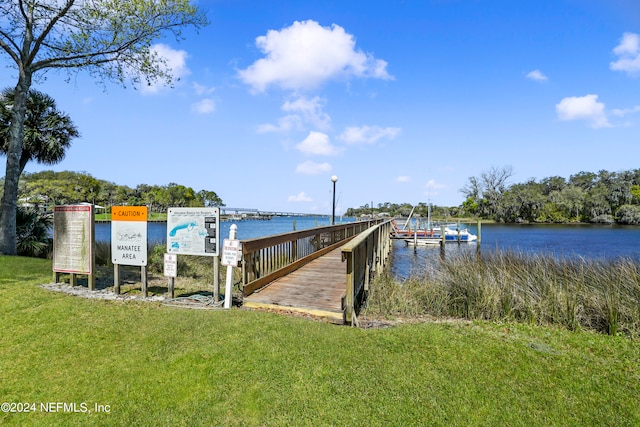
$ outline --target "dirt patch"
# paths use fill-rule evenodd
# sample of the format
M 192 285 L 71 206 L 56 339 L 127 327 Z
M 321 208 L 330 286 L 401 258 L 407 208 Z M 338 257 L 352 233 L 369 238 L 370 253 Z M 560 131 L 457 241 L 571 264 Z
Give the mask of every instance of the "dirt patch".
M 66 283 L 52 283 L 42 285 L 43 288 L 53 291 L 65 293 L 71 295 L 89 299 L 112 300 L 119 300 L 160 301 L 164 300 L 164 297 L 156 295 L 144 297 L 140 294 L 131 294 L 125 293 L 117 294 L 111 289 L 97 289 L 92 291 L 88 289 L 88 287 L 80 285 L 72 286 Z
M 96 280 L 96 290 L 92 291 L 88 289 L 86 276 L 79 276 L 76 287 L 69 285 L 66 275 L 61 276 L 63 282 L 46 284 L 42 285 L 44 289 L 89 299 L 104 300 L 133 301 L 162 303 L 170 306 L 194 309 L 222 309 L 222 302 L 215 302 L 212 295 L 213 284 L 190 278 L 178 278 L 175 284 L 174 299 L 168 299 L 168 278 L 155 274 L 147 274 L 148 296 L 144 297 L 142 293 L 142 285 L 140 281 L 140 269 L 135 267 L 121 268 L 121 279 L 120 294 L 114 293 L 113 278 L 113 268 L 97 267 Z M 404 324 L 429 323 L 465 322 L 464 320 L 449 318 L 437 318 L 429 316 L 422 316 L 410 318 L 401 316 L 390 318 L 359 316 L 357 320 L 357 327 L 364 329 L 380 329 L 393 327 Z M 237 308 L 270 312 L 319 322 L 332 323 L 325 318 L 284 308 L 276 309 L 242 307 L 242 298 L 240 292 L 234 292 L 233 299 L 233 306 Z

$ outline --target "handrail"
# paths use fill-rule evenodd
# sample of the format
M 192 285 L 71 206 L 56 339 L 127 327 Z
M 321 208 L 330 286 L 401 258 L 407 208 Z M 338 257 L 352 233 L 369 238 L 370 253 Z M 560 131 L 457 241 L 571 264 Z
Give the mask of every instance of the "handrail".
M 243 255 L 242 268 L 242 275 L 243 293 L 245 297 L 274 280 L 298 268 L 316 258 L 330 251 L 339 247 L 347 241 L 381 220 L 371 220 L 354 222 L 332 226 L 317 227 L 315 228 L 242 241 L 242 251 Z
M 346 293 L 343 305 L 345 323 L 353 325 L 357 323 L 356 313 L 365 296 L 373 276 L 382 272 L 391 249 L 391 237 L 392 221 L 388 220 L 373 227 L 360 234 L 342 247 L 342 259 L 347 261 L 347 273 Z

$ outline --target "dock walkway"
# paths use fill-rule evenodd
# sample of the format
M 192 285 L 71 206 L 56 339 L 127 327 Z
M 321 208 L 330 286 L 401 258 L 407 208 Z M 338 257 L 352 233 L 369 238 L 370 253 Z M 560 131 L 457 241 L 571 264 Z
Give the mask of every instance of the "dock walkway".
M 244 298 L 244 306 L 251 308 L 261 308 L 285 310 L 300 312 L 322 317 L 342 324 L 344 312 L 343 303 L 346 286 L 346 265 L 342 261 L 342 249 L 338 248 L 312 261 L 291 273 L 272 282 L 267 286 Z

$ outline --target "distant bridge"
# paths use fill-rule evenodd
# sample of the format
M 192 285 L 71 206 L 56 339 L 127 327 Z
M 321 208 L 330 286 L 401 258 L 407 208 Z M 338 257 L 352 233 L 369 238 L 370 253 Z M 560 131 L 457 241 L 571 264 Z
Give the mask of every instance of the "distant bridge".
M 252 208 L 242 208 L 228 207 L 224 206 L 219 208 L 221 215 L 243 215 L 243 214 L 255 216 L 296 216 L 300 217 L 307 216 L 331 216 L 326 214 L 318 214 L 287 212 L 265 211 Z

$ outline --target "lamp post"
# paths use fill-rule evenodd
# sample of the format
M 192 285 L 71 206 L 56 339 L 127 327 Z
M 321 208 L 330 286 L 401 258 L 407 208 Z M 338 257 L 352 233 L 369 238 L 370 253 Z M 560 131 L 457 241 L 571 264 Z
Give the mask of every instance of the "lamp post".
M 336 189 L 336 183 L 338 180 L 338 176 L 334 175 L 330 178 L 333 183 L 333 190 L 332 219 L 331 225 L 335 225 L 335 207 L 336 201 L 335 203 Z

